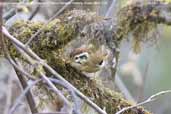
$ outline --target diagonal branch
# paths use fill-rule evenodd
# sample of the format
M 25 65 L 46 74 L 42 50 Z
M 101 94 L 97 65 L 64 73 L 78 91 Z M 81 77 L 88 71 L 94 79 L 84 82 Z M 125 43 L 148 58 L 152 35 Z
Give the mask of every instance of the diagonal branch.
M 55 86 L 50 80 L 50 79 L 47 78 L 44 74 L 40 72 L 40 74 L 43 80 L 51 87 L 54 92 L 58 94 L 63 101 L 64 101 L 65 105 L 70 106 L 71 104 L 70 103 L 64 96 Z
M 112 0 L 112 3 L 107 11 L 105 15 L 105 17 L 112 17 L 113 12 L 117 9 L 116 8 L 117 0 Z
M 92 107 L 98 112 L 101 114 L 105 114 L 107 113 L 98 106 L 90 100 L 83 94 L 72 85 L 67 81 L 59 74 L 46 63 L 39 57 L 29 48 L 27 47 L 26 49 L 25 45 L 11 35 L 9 33 L 4 26 L 3 28 L 2 26 L 2 31 L 5 36 L 8 36 L 6 37 L 10 40 L 17 46 L 23 50 L 29 55 L 35 59 L 48 70 L 56 77 L 60 80 L 67 84 L 68 85 L 74 90 L 76 94 L 88 104 Z
M 34 10 L 30 15 L 28 19 L 28 20 L 32 20 L 36 14 L 37 14 L 41 7 L 39 3 Z M 42 2 L 39 0 L 38 0 L 38 2 Z
M 118 45 L 118 47 L 120 43 L 119 41 L 123 40 L 124 36 L 128 37 L 127 36 L 130 32 L 134 32 L 134 36 L 140 33 L 144 33 L 149 32 L 148 29 L 144 32 L 141 25 L 146 26 L 143 28 L 148 28 L 148 23 L 145 22 L 148 22 L 153 23 L 156 25 L 160 23 L 167 24 L 171 23 L 170 22 L 170 17 L 162 14 L 169 13 L 169 7 L 171 6 L 165 7 L 167 5 L 160 3 L 156 3 L 154 4 L 146 4 L 148 5 L 136 4 L 128 6 L 127 6 L 120 11 L 120 15 L 118 15 L 119 20 L 118 25 L 116 28 L 113 27 L 112 35 L 112 36 Z M 26 46 L 14 37 L 8 33 L 8 32 L 3 26 L 3 33 L 18 47 L 25 52 L 37 62 L 47 70 L 59 80 L 70 86 L 76 93 L 80 98 L 84 98 L 85 97 L 84 101 L 85 101 L 91 106 L 96 109 L 96 111 L 100 113 L 105 114 L 106 112 L 104 111 L 95 104 L 88 99 L 73 86 L 60 75 L 57 72 L 38 56 L 28 47 Z M 109 94 L 103 94 L 104 90 L 103 92 L 100 87 L 95 87 L 93 88 L 87 88 L 83 90 L 89 91 L 90 90 L 90 94 L 88 94 L 84 93 L 89 96 L 93 95 L 98 99 L 93 100 L 103 108 L 105 106 L 107 107 L 109 104 L 110 108 L 106 108 L 108 112 L 114 112 L 120 108 L 132 105 L 128 103 L 123 104 L 125 105 L 120 105 L 120 101 L 122 101 L 121 99 L 113 101 L 109 98 L 113 98 L 114 97 L 110 94 L 112 97 L 109 96 Z M 79 78 L 78 81 L 82 81 L 84 87 L 84 81 L 81 80 L 79 76 L 77 78 L 74 74 L 74 78 L 68 73 L 71 73 L 72 69 L 68 69 L 71 70 L 64 74 L 63 71 L 59 71 L 60 73 L 62 72 L 66 77 L 64 78 L 69 78 L 65 75 L 67 74 L 70 76 L 69 79 Z M 140 112 L 145 113 L 147 112 L 142 109 L 140 109 L 139 107 L 135 109 L 137 110 L 130 110 L 134 113 L 136 113 L 136 111 L 142 111 Z M 58 67 L 56 69 L 64 68 L 68 68 L 69 67 L 64 67 L 57 64 L 56 66 L 54 67 Z M 75 85 L 79 87 L 78 85 L 81 83 L 77 82 L 73 82 Z M 96 21 L 91 21 L 88 23 L 94 23 L 90 25 L 94 27 L 93 25 Z M 115 107 L 113 106 L 117 105 L 117 109 L 113 109 L 110 107 Z M 54 58 L 51 58 L 53 63 L 52 65 L 57 63 L 53 62 Z M 101 102 L 104 98 L 107 102 Z M 98 97 L 96 96 L 96 92 L 99 92 Z M 96 89 L 95 94 L 93 90 L 95 88 Z M 91 87 L 95 86 L 92 83 Z M 55 48 L 52 52 L 57 50 Z M 62 23 L 64 24 L 68 25 L 66 23 Z M 87 22 L 85 25 L 82 26 L 86 26 Z M 82 17 L 81 19 L 84 21 Z M 80 23 L 83 21 L 79 21 Z M 100 20 L 99 23 L 101 24 Z M 55 59 L 59 59 L 57 58 L 55 58 Z M 93 94 L 91 94 L 92 91 Z M 84 17 L 85 18 L 88 16 Z M 140 31 L 142 30 L 143 32 Z
M 75 93 L 72 88 L 69 87 L 71 86 L 66 85 L 66 84 L 61 82 L 61 81 L 54 78 L 49 78 L 49 80 L 56 84 L 63 86 L 63 87 L 69 91 L 72 97 L 74 104 L 74 108 L 73 109 L 74 113 L 79 114 L 81 114 L 80 109 L 79 102 L 77 97 Z
M 22 100 L 32 87 L 41 81 L 41 79 L 35 81 L 34 82 L 27 86 L 21 95 L 16 99 L 15 103 L 12 107 L 9 112 L 9 114 L 13 114 L 15 110 L 21 102 Z

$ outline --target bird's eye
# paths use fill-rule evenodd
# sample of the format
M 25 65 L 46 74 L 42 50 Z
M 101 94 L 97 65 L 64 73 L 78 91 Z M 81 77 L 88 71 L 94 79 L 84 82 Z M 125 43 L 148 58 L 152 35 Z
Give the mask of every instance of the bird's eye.
M 80 57 L 75 57 L 75 60 L 78 60 L 79 58 Z

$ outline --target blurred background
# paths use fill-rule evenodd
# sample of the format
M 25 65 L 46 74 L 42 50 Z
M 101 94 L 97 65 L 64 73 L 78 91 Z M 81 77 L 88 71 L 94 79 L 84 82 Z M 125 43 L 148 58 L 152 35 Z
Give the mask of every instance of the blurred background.
M 159 25 L 157 31 L 153 37 L 156 37 L 156 41 L 152 43 L 141 44 L 141 52 L 137 54 L 133 52 L 131 43 L 129 41 L 125 40 L 122 44 L 118 70 L 117 74 L 120 78 L 124 84 L 124 88 L 126 88 L 132 98 L 131 100 L 137 102 L 141 102 L 145 100 L 150 96 L 158 92 L 171 89 L 171 31 L 171 27 Z M 35 21 L 41 21 L 46 22 L 50 18 L 58 11 L 63 7 L 68 0 L 5 0 L 6 3 L 4 7 L 4 11 L 3 16 L 4 16 L 10 11 L 14 10 L 16 14 L 4 21 L 5 25 L 9 27 L 18 19 L 28 20 L 29 19 Z M 75 0 L 66 10 L 77 9 L 81 9 L 93 11 L 98 12 L 96 13 L 103 16 L 107 15 L 110 17 L 115 19 L 116 14 L 118 10 L 127 4 L 137 1 L 140 1 L 145 3 L 150 0 Z M 144 105 L 148 110 L 156 114 L 171 114 L 171 93 L 166 95 L 162 96 L 157 100 L 148 104 Z M 4 80 L 8 81 L 10 78 L 5 79 L 7 76 L 10 77 L 9 72 L 12 68 L 6 67 L 6 63 L 9 67 L 10 66 L 8 62 L 4 62 L 4 58 L 1 58 L 0 67 L 0 85 L 8 87 L 8 83 L 4 84 Z M 5 109 L 1 108 L 6 105 L 3 104 L 4 98 L 7 99 L 4 92 L 4 89 L 0 88 L 0 104 L 0 112 Z M 20 91 L 21 89 L 20 85 L 14 81 L 13 85 L 16 85 L 16 90 Z M 33 4 L 36 2 L 48 2 L 43 5 L 37 4 L 38 5 Z M 111 5 L 115 5 L 111 9 L 112 12 L 108 12 Z M 17 80 L 16 76 L 12 74 L 13 80 Z M 124 94 L 124 91 L 118 88 L 118 90 Z M 34 16 L 33 14 L 37 9 L 37 12 Z M 26 4 L 15 4 L 18 3 L 28 3 Z

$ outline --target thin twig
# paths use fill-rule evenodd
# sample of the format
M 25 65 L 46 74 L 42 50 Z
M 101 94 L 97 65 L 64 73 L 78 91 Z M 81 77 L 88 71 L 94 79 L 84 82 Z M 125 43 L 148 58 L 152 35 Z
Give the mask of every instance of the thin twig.
M 58 94 L 58 95 L 64 102 L 67 106 L 70 106 L 70 103 L 60 91 L 61 90 L 58 90 L 55 86 L 44 74 L 40 72 L 40 74 L 43 80 L 51 87 L 54 92 Z
M 71 0 L 65 4 L 58 12 L 45 23 L 42 27 L 42 28 L 37 31 L 26 43 L 25 46 L 28 46 L 36 36 L 40 34 L 44 28 L 45 27 L 49 24 L 48 23 L 54 19 L 64 11 L 74 0 Z
M 35 80 L 35 78 L 30 74 L 25 71 L 24 70 L 23 68 L 16 64 L 12 58 L 11 57 L 8 50 L 4 40 L 4 38 L 2 38 L 3 51 L 5 56 L 8 60 L 14 67 L 16 69 L 19 71 L 21 71 L 19 72 L 25 75 L 24 76 L 28 76 L 26 77 L 33 80 Z M 26 95 L 27 101 L 31 110 L 32 113 L 37 113 L 38 112 L 36 108 L 35 107 L 35 102 L 31 92 L 29 90 L 28 93 Z M 20 80 L 22 87 L 25 89 L 28 85 L 26 80 L 25 77 L 23 77 L 23 75 L 18 74 L 19 75 L 17 75 L 19 80 Z
M 11 91 L 12 85 L 12 77 L 9 76 L 8 79 L 8 88 L 7 86 L 8 91 L 6 91 L 6 97 L 7 95 L 5 107 L 3 114 L 7 114 L 9 110 L 11 104 L 12 92 L 11 94 L 12 89 Z M 2 16 L 3 12 L 3 4 L 0 4 L 0 48 L 2 48 L 4 54 L 5 49 L 4 40 L 4 36 L 2 32 L 3 18 Z M 0 1 L 1 2 L 3 3 L 3 0 Z
M 16 14 L 16 8 L 13 8 L 11 9 L 6 13 L 3 15 L 3 19 L 6 20 L 10 19 L 12 17 Z
M 115 81 L 115 82 L 120 91 L 123 93 L 126 99 L 131 101 L 136 102 L 135 99 L 134 99 L 129 91 L 119 76 L 116 74 L 115 78 L 116 76 Z
M 115 5 L 116 7 L 116 0 L 113 0 L 112 3 L 109 8 L 105 15 L 105 17 L 111 17 L 112 13 L 116 10 Z
M 138 94 L 137 97 L 138 95 L 137 102 L 142 101 L 140 100 L 144 98 L 144 91 L 146 79 L 148 74 L 149 66 L 149 62 L 146 63 L 148 64 L 146 64 L 144 72 L 142 76 L 143 80 L 142 78 L 142 83 L 138 89 Z
M 16 99 L 15 103 L 12 107 L 9 112 L 9 114 L 13 114 L 15 110 L 21 102 L 22 100 L 32 87 L 41 81 L 41 79 L 35 81 L 34 82 L 27 86 L 20 96 Z
M 120 114 L 128 110 L 142 105 L 146 104 L 155 100 L 157 100 L 157 96 L 158 97 L 165 94 L 170 93 L 171 93 L 171 90 L 165 90 L 167 91 L 162 91 L 155 94 L 151 96 L 146 100 L 142 102 L 132 106 L 128 107 L 126 107 L 122 109 L 116 113 L 114 114 Z
M 16 15 L 17 11 L 17 10 L 16 6 L 15 8 L 10 9 L 8 12 L 3 15 L 3 19 L 7 21 L 8 20 L 12 17 Z M 18 3 L 18 2 L 14 4 L 12 3 L 14 2 L 5 2 L 2 4 L 8 4 L 11 5 L 9 4 L 13 5 L 17 5 L 21 4 L 24 5 L 29 4 L 26 0 L 22 0 L 24 1 Z
M 31 91 L 28 91 L 26 95 L 27 101 L 29 105 L 30 109 L 32 113 L 37 113 L 38 111 L 36 107 L 36 104 L 33 96 Z M 25 89 L 25 88 L 29 86 L 27 85 L 29 85 L 25 76 L 26 75 L 19 74 L 18 72 L 18 75 L 17 75 L 23 88 Z M 17 67 L 22 70 L 20 70 L 21 72 L 20 73 L 24 72 L 22 73 L 27 73 L 28 74 L 27 79 L 29 75 L 31 79 L 32 78 L 31 80 L 33 81 L 36 80 L 35 76 L 33 76 L 25 71 L 19 62 L 16 64 L 18 64 Z
M 9 91 L 6 91 L 6 97 L 7 95 L 6 102 L 4 112 L 3 114 L 8 114 L 8 112 L 10 108 L 12 101 L 11 103 L 12 95 L 12 77 L 10 76 L 8 76 L 8 80 L 7 89 Z
M 28 6 L 41 5 L 45 6 L 48 5 L 59 5 L 59 3 L 60 2 L 55 2 L 51 1 L 53 2 L 37 2 L 33 3 L 27 2 L 28 3 L 18 2 L 6 2 L 3 4 L 8 5 L 20 5 L 18 6 L 22 5 L 20 6 L 24 5 Z M 63 2 L 60 3 L 62 5 L 63 4 L 67 4 Z
M 105 114 L 107 113 L 103 110 L 89 99 L 82 93 L 71 84 L 66 80 L 52 68 L 46 63 L 38 56 L 28 47 L 26 49 L 25 45 L 18 40 L 16 38 L 9 34 L 9 33 L 5 27 L 2 27 L 2 31 L 4 34 L 5 35 L 6 35 L 9 40 L 10 40 L 16 45 L 23 50 L 29 55 L 34 58 L 48 70 L 49 70 L 50 74 L 51 72 L 52 74 L 53 75 L 58 79 L 62 81 L 71 87 L 80 98 L 84 100 L 87 104 L 94 108 L 95 110 L 101 114 Z
M 73 89 L 71 88 L 69 88 L 71 87 L 57 79 L 53 78 L 49 78 L 53 83 L 63 86 L 64 88 L 68 90 L 71 95 L 72 99 L 73 99 L 74 105 L 73 110 L 75 114 L 81 114 L 80 109 L 79 102 L 77 97 Z
M 37 60 L 43 61 L 44 60 L 40 59 L 40 57 L 35 54 L 30 48 L 26 48 L 25 45 L 18 40 L 10 34 L 6 28 L 2 26 L 2 31 L 7 37 L 8 38 L 19 48 L 23 50 L 25 52 L 32 57 Z
M 31 14 L 28 19 L 28 20 L 32 20 L 33 18 L 38 12 L 40 8 L 40 4 L 38 4 L 38 5 L 35 9 Z M 37 1 L 40 2 L 40 0 Z
M 45 67 L 46 68 L 57 78 L 59 79 L 70 86 L 81 99 L 83 100 L 89 105 L 95 109 L 98 113 L 103 114 L 107 114 L 107 113 L 94 103 L 82 93 L 67 81 L 59 74 L 47 64 L 45 63 L 43 63 Z
M 2 5 L 3 2 L 3 0 L 0 1 L 1 2 L 2 2 L 1 4 L 0 2 L 0 48 L 1 50 L 1 47 L 4 52 L 3 48 L 4 50 L 3 41 L 3 33 L 2 32 L 3 20 L 2 16 L 3 12 L 3 4 Z
M 31 75 L 18 65 L 17 65 L 11 57 L 9 54 L 8 56 L 6 56 L 8 60 L 13 66 L 14 68 L 20 72 L 29 79 L 33 80 L 37 79 L 35 77 Z
M 127 100 L 132 100 L 130 101 L 136 102 L 135 99 L 134 99 L 129 91 L 120 77 L 118 76 L 117 75 L 115 71 L 114 70 L 113 72 L 114 68 L 111 68 L 113 77 L 115 77 L 115 80 L 113 79 L 115 82 L 117 86 L 121 91 L 124 95 Z M 112 3 L 107 11 L 105 15 L 105 17 L 111 17 L 111 16 L 116 9 L 116 6 L 117 2 L 116 1 L 118 0 L 113 0 Z M 118 63 L 118 59 L 116 56 L 116 66 L 115 66 L 116 68 Z M 117 53 L 119 54 L 119 50 Z

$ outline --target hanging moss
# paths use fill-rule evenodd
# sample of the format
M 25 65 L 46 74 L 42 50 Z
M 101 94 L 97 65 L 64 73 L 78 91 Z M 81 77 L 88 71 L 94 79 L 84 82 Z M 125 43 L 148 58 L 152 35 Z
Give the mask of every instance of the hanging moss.
M 159 16 L 159 10 L 157 9 L 155 4 L 150 4 L 142 5 L 142 3 L 138 2 L 134 3 L 136 4 L 132 4 L 128 6 L 121 9 L 118 14 L 119 19 L 118 20 L 119 25 L 118 28 L 119 28 L 117 33 L 120 35 L 118 35 L 121 40 L 123 40 L 123 38 L 127 38 L 128 40 L 128 34 L 131 34 L 132 36 L 132 45 L 134 52 L 139 53 L 141 49 L 141 44 L 144 43 L 150 42 L 156 40 L 156 37 L 153 36 L 156 34 L 158 21 L 157 20 L 155 21 L 151 19 L 153 16 L 155 17 Z

